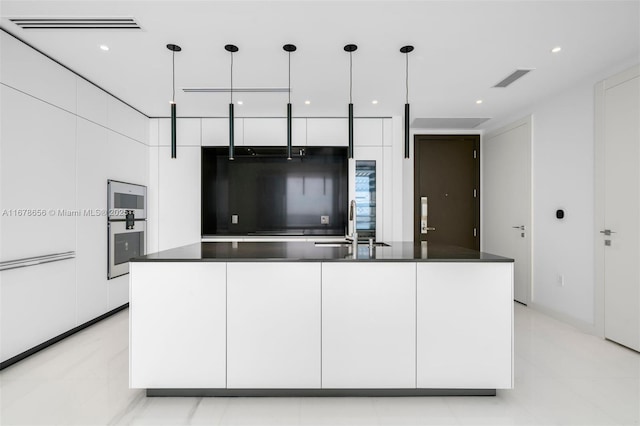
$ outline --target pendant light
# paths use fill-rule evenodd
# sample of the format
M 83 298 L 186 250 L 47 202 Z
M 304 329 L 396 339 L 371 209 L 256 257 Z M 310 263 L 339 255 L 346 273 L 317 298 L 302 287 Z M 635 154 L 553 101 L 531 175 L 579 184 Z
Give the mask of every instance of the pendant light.
M 172 99 L 170 103 L 171 107 L 171 158 L 176 158 L 176 140 L 177 136 L 176 127 L 176 113 L 175 90 L 175 53 L 181 51 L 181 47 L 177 45 L 173 44 L 167 44 L 167 48 L 172 52 Z
M 354 157 L 353 142 L 353 114 L 352 91 L 352 53 L 357 49 L 357 45 L 353 44 L 348 44 L 344 46 L 344 50 L 349 53 L 350 68 L 349 93 L 348 118 L 348 158 L 352 159 Z
M 291 88 L 291 53 L 297 50 L 295 45 L 291 44 L 287 44 L 282 47 L 288 54 L 288 92 L 287 115 L 287 160 L 292 160 L 292 108 L 290 96 Z
M 414 47 L 410 45 L 405 45 L 400 50 L 401 53 L 405 54 L 406 60 L 406 98 L 404 116 L 404 141 L 405 147 L 404 158 L 410 158 L 410 107 L 408 99 L 409 89 L 408 54 L 414 50 Z
M 229 116 L 229 160 L 234 160 L 234 115 L 233 92 L 233 53 L 237 52 L 239 49 L 236 45 L 229 44 L 225 46 L 225 50 L 229 52 L 231 57 L 230 66 L 230 93 Z

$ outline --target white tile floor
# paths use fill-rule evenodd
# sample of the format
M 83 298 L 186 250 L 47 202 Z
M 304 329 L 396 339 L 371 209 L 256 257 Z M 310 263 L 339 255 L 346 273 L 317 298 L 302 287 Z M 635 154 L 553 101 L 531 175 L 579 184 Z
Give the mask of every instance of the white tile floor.
M 496 397 L 325 398 L 145 398 L 143 391 L 127 389 L 128 312 L 124 311 L 33 356 L 0 372 L 0 425 L 96 425 L 119 424 L 150 425 L 513 425 L 640 425 L 640 354 L 599 338 L 581 333 L 569 326 L 516 303 L 516 385 L 514 390 L 499 391 Z

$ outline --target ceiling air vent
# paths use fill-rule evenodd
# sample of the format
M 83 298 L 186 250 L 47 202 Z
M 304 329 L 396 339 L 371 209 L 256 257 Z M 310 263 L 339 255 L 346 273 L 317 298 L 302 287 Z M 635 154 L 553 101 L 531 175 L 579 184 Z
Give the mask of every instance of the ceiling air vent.
M 494 86 L 493 87 L 499 88 L 503 88 L 507 87 L 513 83 L 517 80 L 521 78 L 532 70 L 533 69 L 518 69 L 498 83 Z
M 129 29 L 132 30 L 140 30 L 141 28 L 134 18 L 108 18 L 102 17 L 100 18 L 10 18 L 9 20 L 24 30 L 118 30 Z

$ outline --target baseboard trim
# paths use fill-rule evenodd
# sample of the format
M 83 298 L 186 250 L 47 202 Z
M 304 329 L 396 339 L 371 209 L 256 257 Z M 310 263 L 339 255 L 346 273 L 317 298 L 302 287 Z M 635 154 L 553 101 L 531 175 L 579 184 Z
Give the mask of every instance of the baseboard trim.
M 574 327 L 580 331 L 589 334 L 601 337 L 598 332 L 594 324 L 588 323 L 582 320 L 577 319 L 568 315 L 557 311 L 535 302 L 530 302 L 527 306 L 544 314 L 567 324 Z
M 36 346 L 10 358 L 4 361 L 0 362 L 0 371 L 36 353 L 70 336 L 99 322 L 129 307 L 129 302 L 123 305 L 112 310 L 89 321 L 71 329 Z
M 434 396 L 496 396 L 496 389 L 229 389 L 225 388 L 213 389 L 146 389 L 146 397 L 381 397 Z

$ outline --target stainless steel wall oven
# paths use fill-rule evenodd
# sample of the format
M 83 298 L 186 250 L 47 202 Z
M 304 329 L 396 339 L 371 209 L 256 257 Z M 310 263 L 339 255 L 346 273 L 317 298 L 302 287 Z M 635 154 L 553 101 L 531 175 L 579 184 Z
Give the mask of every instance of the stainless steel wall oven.
M 146 186 L 139 185 L 112 180 L 108 180 L 107 185 L 108 200 L 107 204 L 108 212 L 107 216 L 108 246 L 108 266 L 107 277 L 110 279 L 129 273 L 129 259 L 146 254 Z

